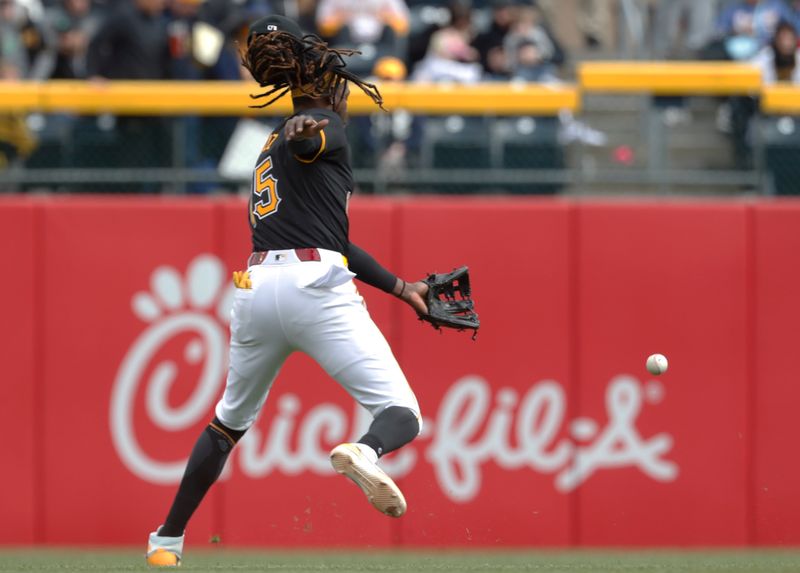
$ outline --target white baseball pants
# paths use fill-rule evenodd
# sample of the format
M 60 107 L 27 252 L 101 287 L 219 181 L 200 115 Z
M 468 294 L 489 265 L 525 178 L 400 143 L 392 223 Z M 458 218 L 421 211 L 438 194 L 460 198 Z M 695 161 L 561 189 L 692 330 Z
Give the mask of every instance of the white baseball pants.
M 383 335 L 372 320 L 352 280 L 355 275 L 347 269 L 343 255 L 318 248 L 321 261 L 300 261 L 294 250 L 270 251 L 262 263 L 249 267 L 252 289 L 236 289 L 231 319 L 230 362 L 225 391 L 216 408 L 216 415 L 225 426 L 235 430 L 245 430 L 253 424 L 282 365 L 292 352 L 299 351 L 308 354 L 355 399 L 374 416 L 391 406 L 408 407 L 421 419 L 417 400 Z

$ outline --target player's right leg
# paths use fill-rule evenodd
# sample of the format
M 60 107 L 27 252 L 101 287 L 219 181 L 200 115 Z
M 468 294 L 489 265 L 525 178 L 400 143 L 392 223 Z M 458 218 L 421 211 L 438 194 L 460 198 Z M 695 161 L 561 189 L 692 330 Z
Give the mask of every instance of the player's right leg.
M 416 398 L 384 337 L 372 320 L 353 284 L 349 283 L 330 289 L 307 289 L 299 294 L 310 300 L 303 306 L 316 309 L 314 314 L 299 315 L 299 328 L 286 327 L 296 346 L 314 359 L 360 403 L 372 413 L 374 420 L 367 433 L 356 444 L 341 444 L 331 451 L 331 463 L 337 472 L 349 478 L 360 487 L 374 507 L 386 515 L 400 517 L 407 510 L 403 494 L 394 482 L 376 463 L 379 457 L 397 449 L 408 443 L 418 435 L 421 425 L 420 411 Z
M 188 522 L 210 488 L 219 477 L 229 456 L 235 445 L 253 423 L 265 401 L 272 383 L 291 350 L 279 325 L 274 303 L 275 273 L 267 273 L 257 269 L 251 276 L 252 288 L 236 290 L 231 322 L 230 365 L 224 393 L 216 408 L 216 416 L 200 435 L 192 451 L 182 480 L 164 524 L 150 534 L 146 560 L 150 566 L 178 566 L 182 558 L 184 534 Z
M 393 406 L 387 408 L 375 417 L 367 433 L 355 443 L 345 443 L 337 445 L 330 453 L 331 464 L 338 473 L 347 477 L 362 489 L 368 500 L 377 510 L 392 517 L 401 517 L 407 509 L 407 503 L 399 487 L 376 463 L 380 455 L 396 450 L 413 440 L 418 435 L 420 426 L 415 413 L 411 409 L 400 406 Z
M 407 509 L 407 503 L 399 487 L 377 464 L 379 458 L 408 444 L 420 433 L 421 419 L 416 400 L 395 359 L 384 354 L 366 354 L 357 361 L 340 370 L 323 365 L 349 393 L 373 414 L 374 418 L 367 432 L 355 443 L 346 443 L 336 446 L 330 453 L 331 464 L 338 473 L 347 477 L 362 489 L 371 504 L 379 511 L 392 517 L 401 517 Z M 372 336 L 383 338 L 376 326 Z

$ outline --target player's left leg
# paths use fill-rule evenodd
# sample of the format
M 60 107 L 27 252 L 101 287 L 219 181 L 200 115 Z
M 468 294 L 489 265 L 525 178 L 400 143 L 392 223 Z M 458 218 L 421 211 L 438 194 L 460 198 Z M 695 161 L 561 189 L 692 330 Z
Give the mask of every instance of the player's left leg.
M 229 369 L 224 393 L 215 410 L 216 416 L 200 435 L 193 449 L 178 490 L 164 524 L 151 534 L 148 541 L 147 562 L 153 566 L 178 566 L 182 558 L 184 532 L 191 517 L 211 487 L 219 477 L 232 450 L 255 420 L 282 365 L 292 350 L 281 330 L 274 303 L 274 295 L 278 273 L 253 269 L 252 288 L 240 288 L 236 291 L 232 313 Z
M 206 427 L 198 439 L 189 458 L 186 469 L 177 493 L 163 526 L 159 529 L 158 534 L 162 536 L 175 537 L 183 535 L 187 523 L 209 489 L 218 479 L 231 452 L 245 432 L 229 429 L 216 416 L 211 423 Z
M 219 477 L 232 450 L 245 431 L 232 430 L 224 425 L 216 418 L 206 427 L 197 440 L 191 454 L 179 488 L 164 524 L 155 531 L 150 533 L 146 558 L 148 564 L 154 566 L 178 566 L 182 558 L 185 526 L 209 489 Z

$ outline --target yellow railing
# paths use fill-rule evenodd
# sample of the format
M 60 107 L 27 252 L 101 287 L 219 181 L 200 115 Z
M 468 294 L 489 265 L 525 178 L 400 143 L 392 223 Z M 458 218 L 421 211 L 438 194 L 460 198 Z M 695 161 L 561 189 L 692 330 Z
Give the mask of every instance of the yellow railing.
M 579 83 L 583 91 L 618 93 L 651 93 L 657 95 L 720 95 L 757 94 L 762 86 L 761 74 L 758 68 L 747 64 L 722 62 L 587 62 L 579 66 L 578 73 Z
M 266 109 L 250 109 L 251 105 L 266 101 L 251 99 L 250 95 L 265 91 L 251 82 L 154 82 L 146 81 L 88 82 L 55 81 L 42 83 L 20 82 L 0 82 L 0 110 L 56 112 L 67 111 L 84 114 L 111 113 L 135 115 L 234 115 L 253 114 L 286 115 L 291 105 L 288 95 Z M 550 115 L 563 109 L 578 110 L 580 100 L 577 88 L 573 86 L 514 85 L 503 83 L 484 84 L 473 86 L 406 84 L 393 83 L 380 86 L 387 110 L 404 108 L 417 113 L 432 114 L 529 114 Z M 353 87 L 349 107 L 353 113 L 373 112 L 378 108 L 361 90 Z
M 761 106 L 764 113 L 773 114 L 800 115 L 800 86 L 792 84 L 779 84 L 765 87 L 762 93 L 762 99 Z
M 762 108 L 765 113 L 800 114 L 800 88 L 791 85 L 763 86 L 758 68 L 744 64 L 717 62 L 586 62 L 578 67 L 578 84 L 547 85 L 504 83 L 488 83 L 471 86 L 435 84 L 386 83 L 380 86 L 388 110 L 405 109 L 413 113 L 434 115 L 451 114 L 482 115 L 555 115 L 561 110 L 580 111 L 582 92 L 629 93 L 646 93 L 658 95 L 762 95 Z M 86 114 L 110 113 L 136 115 L 286 115 L 290 110 L 291 102 L 287 96 L 265 110 L 248 107 L 264 101 L 251 99 L 250 95 L 264 91 L 252 82 L 176 82 L 124 81 L 90 82 L 53 81 L 49 82 L 0 82 L 0 112 L 17 111 L 66 112 Z M 357 88 L 353 88 L 349 107 L 354 114 L 373 112 L 376 108 L 371 100 Z

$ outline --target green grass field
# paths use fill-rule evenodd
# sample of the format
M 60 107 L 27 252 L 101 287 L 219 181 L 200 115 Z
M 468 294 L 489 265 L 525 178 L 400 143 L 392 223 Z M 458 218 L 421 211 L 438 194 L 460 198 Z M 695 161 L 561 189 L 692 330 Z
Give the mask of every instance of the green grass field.
M 689 552 L 660 551 L 648 552 L 587 552 L 579 551 L 557 552 L 481 552 L 465 551 L 443 552 L 368 552 L 356 553 L 334 552 L 251 552 L 223 551 L 190 551 L 180 571 L 205 572 L 230 571 L 240 573 L 268 571 L 311 572 L 329 571 L 344 572 L 354 571 L 405 572 L 541 571 L 551 573 L 596 572 L 726 572 L 731 573 L 760 572 L 767 573 L 800 572 L 800 551 L 745 551 Z M 0 572 L 35 571 L 108 571 L 147 571 L 142 554 L 134 550 L 106 551 L 68 551 L 60 550 L 16 551 L 0 550 Z

